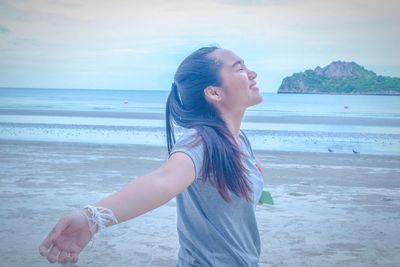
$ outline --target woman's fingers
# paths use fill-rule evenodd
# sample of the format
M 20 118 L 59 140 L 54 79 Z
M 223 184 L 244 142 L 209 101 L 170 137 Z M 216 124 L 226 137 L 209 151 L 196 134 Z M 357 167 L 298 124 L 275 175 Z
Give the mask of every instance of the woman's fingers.
M 48 235 L 44 241 L 43 241 L 39 247 L 39 251 L 42 256 L 48 256 L 49 250 L 52 245 L 53 245 L 53 241 L 60 235 L 65 228 L 69 225 L 68 221 L 63 218 L 59 220 L 59 221 Z
M 68 262 L 75 263 L 78 261 L 79 255 L 82 250 L 80 246 L 73 242 L 69 242 L 62 239 L 60 239 L 54 242 L 54 246 L 60 249 L 61 251 L 58 257 L 57 261 L 60 263 L 66 263 Z
M 58 257 L 58 262 L 60 263 L 64 263 L 71 262 L 71 260 L 70 253 L 64 250 L 62 251 L 61 251 Z
M 64 264 L 69 262 L 71 263 L 75 263 L 78 261 L 79 257 L 79 252 L 73 252 L 66 250 L 62 250 L 56 245 L 54 245 L 50 250 L 47 257 L 48 261 L 52 263 L 59 262 L 57 263 L 62 263 Z
M 39 247 L 39 251 L 41 255 L 47 257 L 47 260 L 52 263 L 58 262 L 61 263 L 69 263 L 67 262 L 75 263 L 78 261 L 79 255 L 83 248 L 87 243 L 85 240 L 87 239 L 86 234 L 88 233 L 81 234 L 83 228 L 78 224 L 81 222 L 76 222 L 76 217 L 70 216 L 65 216 L 59 220 L 59 221 L 50 232 L 46 238 Z
M 59 257 L 61 251 L 57 246 L 53 246 L 49 252 L 47 258 L 49 262 L 53 263 L 58 261 L 58 257 Z
M 59 257 L 58 256 L 58 261 L 62 263 L 64 262 L 65 263 L 69 260 L 70 256 L 70 253 L 64 250 L 62 252 L 61 250 Z
M 39 251 L 42 256 L 48 256 L 49 251 L 53 243 L 52 236 L 52 232 L 53 232 L 52 230 L 41 244 L 39 247 Z
M 39 248 L 39 252 L 41 256 L 47 256 L 48 254 L 49 247 L 45 241 L 43 241 Z
M 72 252 L 74 253 L 70 253 L 71 261 L 72 263 L 76 263 L 78 261 L 79 257 L 79 253 Z

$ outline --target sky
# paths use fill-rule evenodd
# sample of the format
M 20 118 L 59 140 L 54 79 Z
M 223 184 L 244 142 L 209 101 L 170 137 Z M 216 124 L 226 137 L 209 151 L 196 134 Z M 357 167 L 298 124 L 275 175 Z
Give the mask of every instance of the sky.
M 232 51 L 244 60 L 247 67 L 257 72 L 257 83 L 262 92 L 276 92 L 284 78 L 296 72 L 323 67 L 336 60 L 353 61 L 383 76 L 400 77 L 400 15 L 400 1 L 340 0 L 331 1 L 309 0 L 204 0 L 200 1 L 156 0 L 141 1 L 61 0 L 0 0 L 0 87 L 99 89 L 147 90 L 169 90 L 179 63 L 192 52 L 203 46 L 215 45 Z

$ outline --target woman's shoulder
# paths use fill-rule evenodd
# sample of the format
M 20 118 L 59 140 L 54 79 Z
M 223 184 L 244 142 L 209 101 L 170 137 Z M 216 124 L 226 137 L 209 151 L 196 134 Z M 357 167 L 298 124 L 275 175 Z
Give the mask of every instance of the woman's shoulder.
M 203 158 L 203 146 L 201 141 L 201 137 L 195 129 L 184 129 L 171 151 L 170 154 L 171 155 L 176 152 L 182 152 L 188 155 L 192 160 L 195 167 L 195 172 L 196 178 L 201 177 L 201 173 Z
M 175 146 L 179 146 L 194 147 L 200 145 L 201 145 L 201 141 L 202 139 L 200 135 L 196 129 L 192 128 L 184 128 L 176 143 Z

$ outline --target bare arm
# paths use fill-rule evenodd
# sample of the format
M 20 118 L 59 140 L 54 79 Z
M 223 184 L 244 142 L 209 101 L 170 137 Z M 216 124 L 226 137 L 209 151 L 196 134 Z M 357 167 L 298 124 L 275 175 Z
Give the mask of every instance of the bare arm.
M 164 204 L 186 189 L 195 179 L 195 172 L 194 165 L 189 156 L 181 152 L 176 152 L 156 170 L 146 175 L 139 177 L 128 184 L 119 191 L 112 195 L 96 203 L 95 206 L 99 206 L 111 209 L 119 222 L 122 222 L 139 216 Z

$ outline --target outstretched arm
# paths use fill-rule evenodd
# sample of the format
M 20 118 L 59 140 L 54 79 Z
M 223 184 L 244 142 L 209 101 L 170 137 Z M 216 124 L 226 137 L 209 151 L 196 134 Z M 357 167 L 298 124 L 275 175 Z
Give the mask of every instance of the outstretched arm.
M 176 152 L 158 169 L 148 174 L 135 179 L 119 191 L 107 198 L 96 203 L 95 206 L 99 206 L 108 208 L 112 210 L 119 222 L 125 221 L 141 215 L 164 204 L 186 189 L 194 180 L 195 176 L 194 166 L 192 160 L 185 154 L 180 152 Z
M 176 152 L 156 170 L 146 175 L 139 177 L 128 184 L 119 191 L 104 199 L 94 204 L 94 206 L 106 208 L 111 210 L 119 223 L 139 216 L 164 204 L 183 191 L 195 180 L 195 170 L 194 165 L 189 156 L 181 152 Z M 74 263 L 78 261 L 79 254 L 89 242 L 92 236 L 87 220 L 81 211 L 62 217 L 39 247 L 39 251 L 41 255 L 47 257 L 49 262 L 54 262 L 65 263 L 70 262 Z M 111 220 L 107 226 L 115 224 Z

